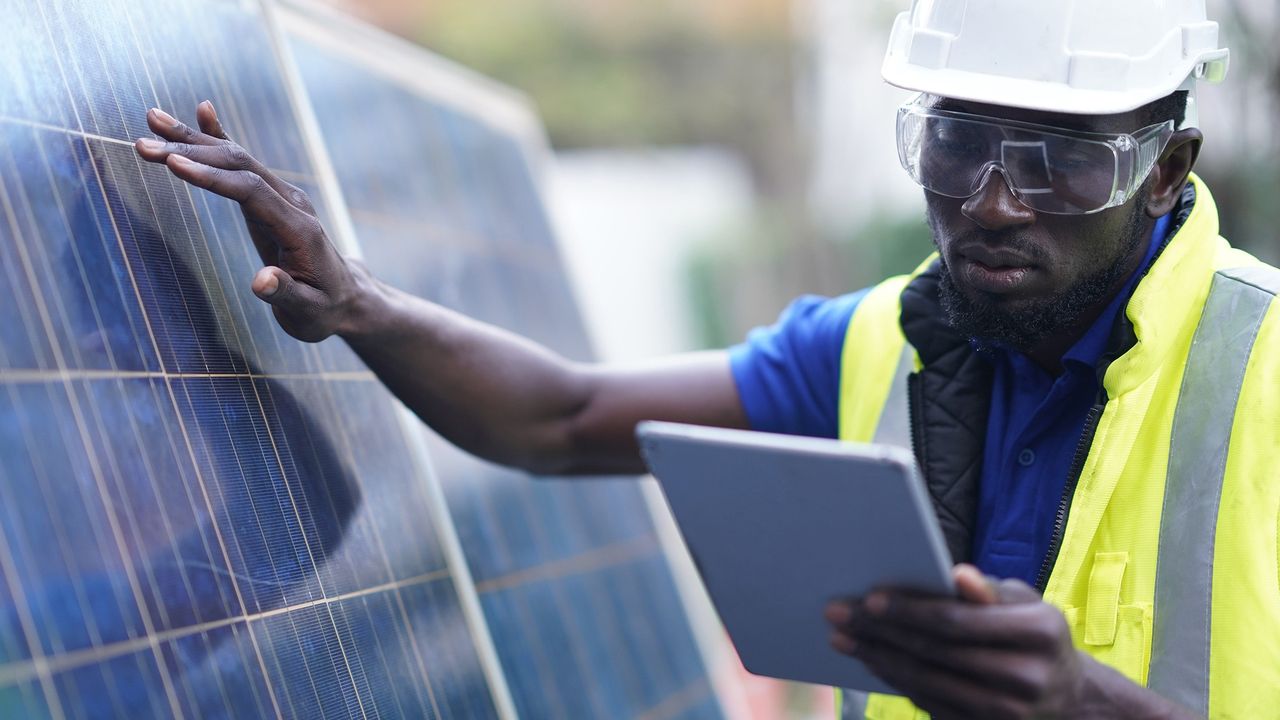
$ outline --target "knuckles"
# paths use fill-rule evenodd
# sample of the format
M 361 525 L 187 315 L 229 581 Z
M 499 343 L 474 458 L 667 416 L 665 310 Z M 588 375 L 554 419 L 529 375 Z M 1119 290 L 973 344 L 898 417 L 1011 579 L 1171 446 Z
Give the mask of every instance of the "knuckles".
M 1028 638 L 1036 647 L 1047 650 L 1061 647 L 1065 643 L 1070 644 L 1069 633 L 1065 620 L 1060 611 L 1049 605 L 1043 603 L 1028 626 L 1027 631 Z
M 270 189 L 266 181 L 260 176 L 254 173 L 248 172 L 244 172 L 242 176 L 250 193 L 256 195 L 260 195 L 266 192 Z
M 310 215 L 314 215 L 315 213 L 313 204 L 307 193 L 296 187 L 290 184 L 286 184 L 286 198 L 290 204 Z
M 322 225 L 315 217 L 308 215 L 304 215 L 298 220 L 295 231 L 305 238 L 318 239 L 323 238 L 324 232 Z
M 223 146 L 222 152 L 227 163 L 231 167 L 241 170 L 246 170 L 251 168 L 256 163 L 251 154 L 237 144 L 230 143 Z

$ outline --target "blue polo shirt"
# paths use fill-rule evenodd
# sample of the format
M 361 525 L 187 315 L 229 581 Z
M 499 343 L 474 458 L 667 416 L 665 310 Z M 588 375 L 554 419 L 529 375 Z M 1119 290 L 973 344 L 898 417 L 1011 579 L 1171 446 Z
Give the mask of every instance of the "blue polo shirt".
M 978 348 L 994 365 L 992 395 L 973 547 L 973 562 L 987 574 L 1034 583 L 1047 553 L 1058 507 L 1087 416 L 1100 391 L 1097 367 L 1118 314 L 1124 309 L 1136 285 L 1167 238 L 1171 217 L 1159 219 L 1140 269 L 1063 359 L 1064 372 L 1055 378 L 1018 351 L 999 347 Z M 838 432 L 839 371 L 846 330 L 866 290 L 832 299 L 807 295 L 794 301 L 773 327 L 752 330 L 745 342 L 730 349 L 731 366 L 742 402 L 753 430 L 835 438 Z

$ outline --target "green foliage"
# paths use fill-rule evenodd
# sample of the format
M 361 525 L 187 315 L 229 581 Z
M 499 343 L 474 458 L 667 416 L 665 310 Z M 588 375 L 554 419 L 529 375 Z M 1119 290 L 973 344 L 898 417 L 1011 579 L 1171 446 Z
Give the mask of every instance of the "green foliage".
M 1275 202 L 1275 195 L 1280 186 L 1280 171 L 1269 157 L 1258 157 L 1240 160 L 1229 168 L 1229 172 L 1220 174 L 1212 171 L 1201 171 L 1218 207 L 1221 232 L 1233 245 L 1255 255 L 1267 263 L 1280 264 L 1280 204 Z
M 846 242 L 848 249 L 846 255 L 850 260 L 848 267 L 851 277 L 860 287 L 873 284 L 884 278 L 911 272 L 935 250 L 931 231 L 921 214 L 912 213 L 905 215 L 875 217 L 852 233 Z
M 687 271 L 690 305 L 694 310 L 699 344 L 704 347 L 724 347 L 740 341 L 749 328 L 772 322 L 790 299 L 806 293 L 836 296 L 878 283 L 889 276 L 911 272 L 933 252 L 932 235 L 921 214 L 874 217 L 857 229 L 834 236 L 795 230 L 803 226 L 776 206 L 764 205 L 754 213 L 722 231 L 690 257 Z
M 535 101 L 556 147 L 704 144 L 717 143 L 739 147 L 760 139 L 751 129 L 765 122 L 771 113 L 790 114 L 792 44 L 787 26 L 765 33 L 717 34 L 662 3 L 604 4 L 597 13 L 585 13 L 569 4 L 512 0 L 442 0 L 436 3 L 418 39 L 429 48 L 528 93 Z

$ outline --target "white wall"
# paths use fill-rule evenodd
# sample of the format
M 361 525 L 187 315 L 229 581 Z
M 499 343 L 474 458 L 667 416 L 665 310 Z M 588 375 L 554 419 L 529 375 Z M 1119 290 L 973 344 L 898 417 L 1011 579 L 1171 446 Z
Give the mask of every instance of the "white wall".
M 896 149 L 896 108 L 914 94 L 887 85 L 881 78 L 881 66 L 894 16 L 910 4 L 904 0 L 797 0 L 796 18 L 810 74 L 801 106 L 812 132 L 813 170 L 810 190 L 811 204 L 820 222 L 835 228 L 855 227 L 877 213 L 908 213 L 922 208 L 921 192 L 900 167 Z
M 590 333 L 603 360 L 634 360 L 688 350 L 694 346 L 695 337 L 689 293 L 686 284 L 686 258 L 693 247 L 747 212 L 752 202 L 748 175 L 742 164 L 726 152 L 704 148 L 597 150 L 557 154 L 549 174 L 549 201 L 569 269 Z

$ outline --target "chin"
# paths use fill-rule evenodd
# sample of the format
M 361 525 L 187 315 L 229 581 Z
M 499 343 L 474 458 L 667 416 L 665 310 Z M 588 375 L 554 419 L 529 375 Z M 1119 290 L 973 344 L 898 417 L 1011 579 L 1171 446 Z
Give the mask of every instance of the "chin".
M 1021 292 L 990 292 L 975 288 L 962 281 L 956 280 L 956 287 L 966 300 L 976 306 L 987 307 L 1007 312 L 1016 312 L 1020 310 L 1039 306 L 1051 299 L 1038 293 L 1032 294 Z

